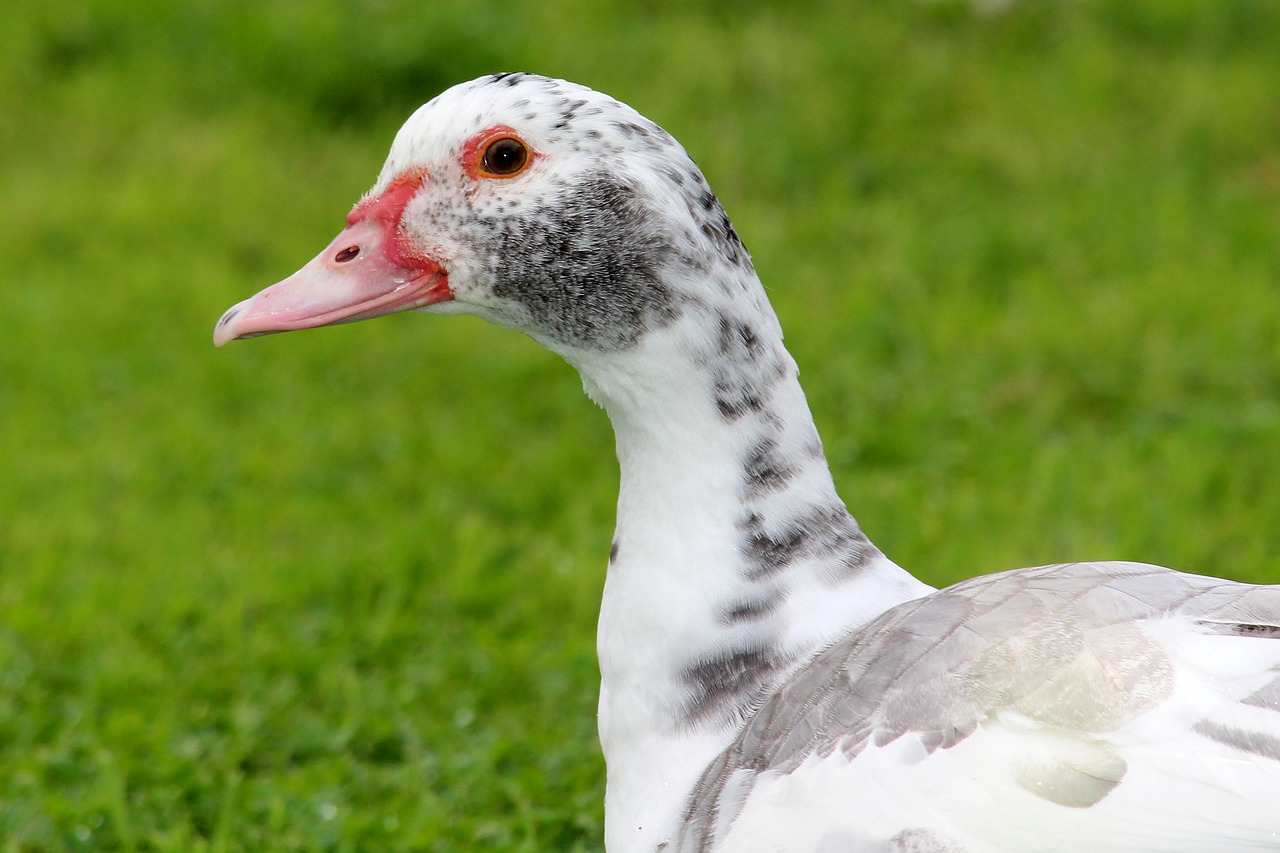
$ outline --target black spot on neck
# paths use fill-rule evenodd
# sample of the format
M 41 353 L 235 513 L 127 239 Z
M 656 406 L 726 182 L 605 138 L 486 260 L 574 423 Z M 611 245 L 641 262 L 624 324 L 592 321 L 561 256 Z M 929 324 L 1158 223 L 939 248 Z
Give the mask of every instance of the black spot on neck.
M 757 513 L 749 513 L 739 526 L 744 536 L 744 552 L 748 560 L 746 577 L 752 581 L 770 577 L 801 560 L 817 560 L 824 564 L 821 568 L 828 582 L 838 582 L 854 574 L 879 554 L 843 506 L 812 508 L 784 524 L 777 532 L 765 533 L 765 519 Z
M 768 617 L 780 607 L 783 602 L 782 594 L 777 594 L 769 597 L 737 601 L 725 608 L 721 615 L 721 624 L 732 625 L 759 621 Z
M 758 515 L 753 514 L 746 520 L 746 552 L 751 564 L 747 576 L 753 580 L 769 576 L 786 567 L 800 556 L 806 544 L 812 537 L 812 533 L 801 524 L 792 524 L 776 535 L 763 533 L 763 519 Z
M 735 421 L 752 412 L 759 412 L 763 410 L 764 403 L 760 396 L 749 388 L 741 384 L 732 383 L 726 380 L 717 380 L 714 385 L 715 403 L 721 415 L 727 420 Z
M 763 412 L 779 383 L 789 375 L 781 347 L 759 332 L 754 322 L 737 319 L 722 313 L 715 317 L 714 348 L 707 360 L 712 367 L 712 395 L 718 410 L 725 420 L 736 421 L 750 414 Z
M 750 449 L 744 462 L 747 498 L 756 498 L 764 494 L 780 490 L 799 473 L 799 468 L 789 463 L 778 454 L 778 441 L 772 437 L 766 437 Z
M 689 689 L 690 697 L 685 707 L 683 716 L 690 722 L 697 723 L 714 716 L 736 711 L 749 701 L 761 685 L 771 679 L 778 667 L 777 652 L 761 644 L 723 651 L 694 661 L 681 670 L 681 679 Z

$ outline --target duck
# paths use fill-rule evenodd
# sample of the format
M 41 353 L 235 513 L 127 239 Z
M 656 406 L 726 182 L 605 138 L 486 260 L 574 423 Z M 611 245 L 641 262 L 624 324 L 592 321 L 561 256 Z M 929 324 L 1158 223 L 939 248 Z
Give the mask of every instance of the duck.
M 1078 562 L 1003 571 L 935 590 L 896 564 L 869 540 L 839 497 L 793 360 L 749 254 L 703 174 L 674 137 L 627 105 L 581 85 L 529 73 L 500 73 L 453 86 L 419 108 L 397 132 L 376 183 L 349 213 L 343 231 L 299 271 L 230 308 L 215 325 L 214 343 L 406 312 L 473 315 L 528 335 L 576 367 L 587 395 L 606 410 L 613 427 L 620 474 L 616 527 L 609 550 L 597 634 L 601 683 L 597 724 L 606 765 L 605 844 L 610 852 L 795 851 L 830 853 L 1053 853 L 1057 851 L 1280 851 L 1280 585 L 1251 585 L 1131 562 Z

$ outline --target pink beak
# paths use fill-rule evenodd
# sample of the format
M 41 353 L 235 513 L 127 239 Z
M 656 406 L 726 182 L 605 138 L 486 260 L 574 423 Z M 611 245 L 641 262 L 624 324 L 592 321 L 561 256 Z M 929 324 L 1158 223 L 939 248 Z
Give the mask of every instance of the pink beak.
M 360 320 L 438 303 L 452 299 L 446 272 L 433 260 L 405 256 L 396 245 L 388 246 L 388 237 L 395 241 L 395 225 L 378 216 L 365 216 L 351 223 L 328 247 L 296 273 L 230 308 L 216 324 L 213 337 L 216 346 L 241 338 Z

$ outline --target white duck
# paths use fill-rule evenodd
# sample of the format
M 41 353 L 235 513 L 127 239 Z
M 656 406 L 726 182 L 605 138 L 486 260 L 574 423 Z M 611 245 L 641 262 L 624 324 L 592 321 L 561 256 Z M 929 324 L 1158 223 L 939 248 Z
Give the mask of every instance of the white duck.
M 577 85 L 527 74 L 503 74 L 455 86 L 418 110 L 399 132 L 377 183 L 347 218 L 347 229 L 301 271 L 229 310 L 216 327 L 215 342 L 408 311 L 475 314 L 528 334 L 572 363 L 615 426 L 621 477 L 617 524 L 599 621 L 600 733 L 607 764 L 606 843 L 613 853 L 632 851 L 1212 851 L 1280 849 L 1280 587 L 1251 586 L 1129 563 L 1091 563 L 1027 569 L 979 578 L 936 592 L 891 562 L 868 541 L 838 498 L 791 357 L 747 253 L 699 170 L 669 134 L 621 103 Z

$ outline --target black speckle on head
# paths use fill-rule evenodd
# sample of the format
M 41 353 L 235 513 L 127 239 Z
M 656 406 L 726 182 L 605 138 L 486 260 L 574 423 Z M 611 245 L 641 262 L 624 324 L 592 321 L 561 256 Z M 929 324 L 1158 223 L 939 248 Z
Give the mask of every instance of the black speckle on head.
M 764 342 L 749 323 L 731 321 L 728 317 L 720 315 L 718 325 L 718 343 L 719 355 L 727 359 L 739 362 L 753 362 L 766 352 Z
M 655 152 L 675 144 L 673 139 L 658 125 L 646 119 L 641 119 L 637 121 L 627 120 L 620 120 L 612 122 L 612 126 L 626 139 L 628 145 L 642 148 L 651 152 Z
M 643 333 L 671 323 L 679 313 L 678 299 L 661 280 L 662 268 L 676 255 L 670 235 L 663 231 L 657 217 L 651 216 L 633 187 L 612 176 L 602 176 L 565 188 L 556 200 L 520 217 L 489 217 L 484 238 L 496 294 L 522 305 L 537 331 L 564 343 L 603 350 L 630 348 Z
M 611 565 L 616 562 L 619 551 L 619 540 L 615 538 L 612 543 L 609 554 L 609 561 Z
M 684 710 L 684 717 L 692 724 L 711 717 L 735 712 L 751 699 L 759 687 L 770 679 L 780 664 L 776 651 L 764 646 L 752 645 L 741 648 L 727 650 L 692 662 L 681 671 L 681 678 L 691 694 Z
M 746 271 L 753 270 L 748 253 L 716 196 L 706 186 L 701 175 L 695 168 L 691 173 L 700 188 L 690 204 L 690 209 L 701 233 L 716 253 L 724 257 L 731 265 Z
M 633 121 L 615 121 L 614 126 L 628 138 L 645 137 L 649 136 L 649 130 L 640 124 Z

